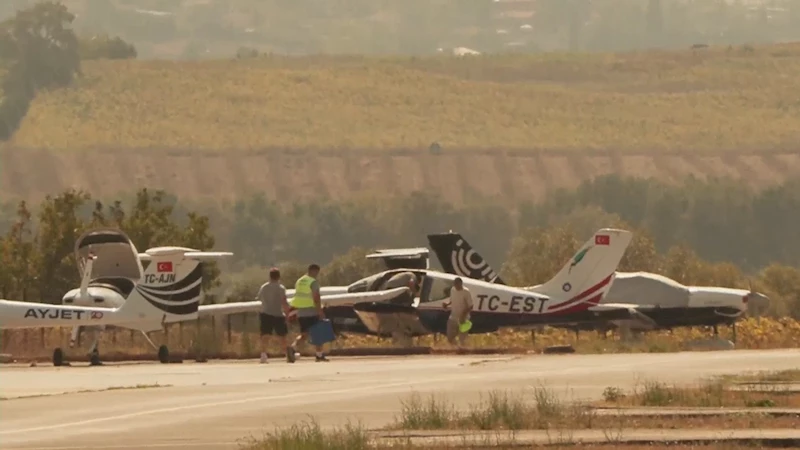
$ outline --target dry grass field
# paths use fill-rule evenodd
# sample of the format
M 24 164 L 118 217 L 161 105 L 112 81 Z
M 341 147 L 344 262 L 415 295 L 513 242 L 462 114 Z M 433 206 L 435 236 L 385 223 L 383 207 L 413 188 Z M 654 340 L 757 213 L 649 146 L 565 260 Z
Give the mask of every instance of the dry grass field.
M 754 186 L 767 186 L 800 172 L 800 103 L 790 93 L 800 91 L 800 43 L 769 46 L 618 54 L 503 56 L 414 58 L 312 57 L 193 62 L 147 61 L 92 61 L 84 63 L 84 77 L 72 88 L 39 94 L 17 134 L 0 148 L 0 188 L 7 198 L 36 199 L 67 187 L 81 187 L 93 193 L 126 191 L 135 186 L 161 187 L 187 198 L 226 200 L 257 191 L 289 201 L 313 194 L 339 199 L 361 194 L 427 190 L 458 204 L 472 196 L 501 197 L 508 202 L 541 197 L 550 188 L 573 186 L 594 176 L 611 172 L 676 180 L 688 175 L 737 177 Z M 434 140 L 442 145 L 443 155 L 434 157 L 426 150 Z M 321 174 L 309 181 L 297 182 L 309 170 Z

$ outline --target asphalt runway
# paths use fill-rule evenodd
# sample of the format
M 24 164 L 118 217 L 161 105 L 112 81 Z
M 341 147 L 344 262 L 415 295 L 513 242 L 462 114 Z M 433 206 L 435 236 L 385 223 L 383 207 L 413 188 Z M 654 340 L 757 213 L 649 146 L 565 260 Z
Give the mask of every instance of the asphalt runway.
M 0 367 L 0 433 L 0 448 L 78 448 L 236 448 L 238 438 L 261 435 L 275 426 L 293 423 L 314 416 L 323 426 L 358 421 L 369 427 L 381 427 L 392 421 L 401 404 L 412 392 L 441 393 L 463 408 L 480 399 L 480 395 L 494 389 L 523 390 L 545 385 L 564 398 L 598 399 L 607 385 L 630 389 L 639 381 L 653 380 L 686 384 L 708 376 L 759 370 L 780 370 L 800 367 L 800 349 L 770 351 L 731 351 L 648 354 L 485 356 L 436 356 L 339 358 L 323 364 L 304 358 L 292 365 L 277 360 L 263 366 L 255 361 L 170 364 L 110 364 L 100 367 Z M 158 384 L 166 387 L 131 388 Z

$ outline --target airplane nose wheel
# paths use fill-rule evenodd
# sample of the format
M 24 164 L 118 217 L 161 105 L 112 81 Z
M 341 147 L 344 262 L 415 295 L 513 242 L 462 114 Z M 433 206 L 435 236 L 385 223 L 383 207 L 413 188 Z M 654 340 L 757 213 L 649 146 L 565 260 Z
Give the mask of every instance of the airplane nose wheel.
M 97 366 L 102 365 L 100 358 L 98 349 L 95 348 L 90 354 L 90 365 L 93 366 Z
M 158 349 L 158 358 L 160 362 L 165 364 L 169 362 L 169 353 L 168 349 L 166 345 L 160 345 Z
M 55 367 L 59 367 L 63 365 L 64 361 L 64 354 L 62 349 L 60 348 L 56 348 L 53 353 L 52 362 Z

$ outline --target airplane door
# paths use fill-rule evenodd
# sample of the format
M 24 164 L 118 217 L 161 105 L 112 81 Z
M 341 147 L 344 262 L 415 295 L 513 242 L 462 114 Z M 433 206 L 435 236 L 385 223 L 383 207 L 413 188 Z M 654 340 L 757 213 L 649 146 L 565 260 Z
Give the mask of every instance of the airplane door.
M 431 289 L 433 284 L 433 279 L 427 276 L 423 276 L 422 286 L 420 292 L 420 304 L 425 303 L 429 301 Z

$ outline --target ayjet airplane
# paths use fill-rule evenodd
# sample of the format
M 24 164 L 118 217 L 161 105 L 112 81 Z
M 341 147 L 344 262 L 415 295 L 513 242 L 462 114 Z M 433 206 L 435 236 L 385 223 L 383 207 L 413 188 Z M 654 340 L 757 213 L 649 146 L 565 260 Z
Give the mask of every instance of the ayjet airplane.
M 577 330 L 608 330 L 616 328 L 624 330 L 645 331 L 686 326 L 713 326 L 715 337 L 718 333 L 717 325 L 725 324 L 733 326 L 749 309 L 753 312 L 763 311 L 770 300 L 763 294 L 751 290 L 703 286 L 686 286 L 662 275 L 645 272 L 617 272 L 614 283 L 597 308 L 627 308 L 633 311 L 632 318 L 568 324 L 561 327 Z M 495 271 L 477 251 L 458 233 L 449 232 L 428 235 L 429 244 L 446 272 L 501 285 L 505 284 Z M 539 286 L 523 287 L 527 291 L 535 291 Z
M 470 333 L 492 332 L 502 327 L 520 327 L 630 318 L 631 309 L 623 306 L 619 307 L 598 306 L 614 281 L 615 271 L 633 235 L 625 230 L 601 229 L 579 250 L 575 257 L 566 263 L 558 274 L 546 283 L 530 289 L 512 287 L 463 276 L 463 283 L 471 292 L 474 302 L 474 309 L 471 315 L 472 327 Z M 381 290 L 392 277 L 405 272 L 414 273 L 416 293 L 413 305 L 364 303 L 353 306 L 355 313 L 367 329 L 376 334 L 403 334 L 411 336 L 445 332 L 449 310 L 443 305 L 447 300 L 456 275 L 431 270 L 402 267 L 382 272 L 352 283 L 347 292 L 368 292 Z
M 21 320 L 0 307 L 0 328 L 24 328 L 50 326 L 72 326 L 70 348 L 76 345 L 82 332 L 90 328 L 101 331 L 110 325 L 140 330 L 153 348 L 157 348 L 159 360 L 164 363 L 169 361 L 169 351 L 165 343 L 157 347 L 149 337 L 149 333 L 162 330 L 165 324 L 195 320 L 200 317 L 261 310 L 260 302 L 247 302 L 201 305 L 204 295 L 202 288 L 202 263 L 234 255 L 229 252 L 204 252 L 182 247 L 158 247 L 139 253 L 126 234 L 116 228 L 91 229 L 78 238 L 75 245 L 75 256 L 79 264 L 81 287 L 68 291 L 62 298 L 62 306 L 56 306 L 19 302 L 5 302 L 16 307 L 25 306 L 25 314 Z M 347 287 L 322 288 L 322 301 L 331 306 L 347 305 L 352 311 L 352 305 L 359 302 L 372 302 L 391 301 L 399 297 L 409 297 L 407 287 L 378 292 L 355 294 L 347 293 Z M 158 314 L 134 321 L 115 319 L 110 322 L 97 320 L 117 313 L 134 295 L 140 295 L 155 308 Z M 94 366 L 100 362 L 97 333 L 90 349 L 90 361 Z M 53 351 L 53 365 L 63 365 L 64 349 L 58 348 Z M 294 290 L 289 290 L 286 295 L 293 296 Z
M 89 328 L 103 330 L 108 326 L 122 327 L 141 331 L 153 347 L 148 333 L 162 329 L 165 324 L 196 319 L 198 315 L 198 306 L 203 298 L 202 281 L 203 270 L 201 262 L 231 255 L 225 252 L 199 252 L 193 249 L 177 247 L 156 247 L 139 254 L 127 235 L 113 228 L 87 231 L 76 242 L 75 253 L 81 272 L 81 287 L 69 291 L 62 297 L 62 305 L 56 305 L 0 300 L 0 329 L 52 327 L 72 327 L 70 347 L 78 340 L 82 329 Z M 90 360 L 93 365 L 100 364 L 97 337 L 90 348 Z M 53 353 L 53 364 L 59 367 L 64 361 L 64 351 L 57 347 Z M 158 348 L 159 359 L 166 363 L 169 353 L 165 344 Z M 141 261 L 150 261 L 148 268 L 143 270 Z

